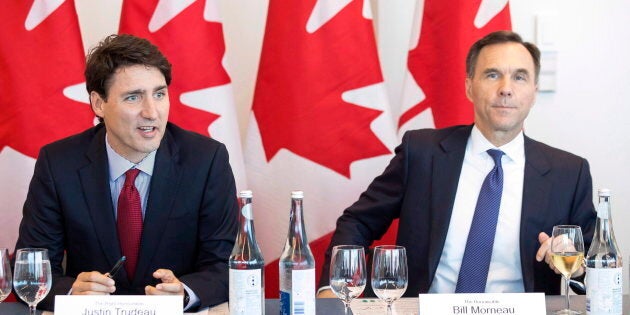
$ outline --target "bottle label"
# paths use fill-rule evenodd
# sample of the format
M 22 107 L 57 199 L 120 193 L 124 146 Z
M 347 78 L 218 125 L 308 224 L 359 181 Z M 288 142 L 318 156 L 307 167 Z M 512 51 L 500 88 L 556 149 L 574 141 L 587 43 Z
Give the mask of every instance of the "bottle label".
M 263 309 L 264 301 L 262 287 L 262 270 L 260 269 L 239 270 L 235 269 L 229 269 L 229 307 L 231 315 L 242 314 L 264 314 Z
M 587 292 L 586 306 L 587 314 L 592 315 L 622 315 L 622 267 L 618 268 L 587 268 L 586 271 L 585 283 Z
M 315 315 L 315 269 L 308 269 L 306 270 L 293 270 L 291 273 L 291 292 L 281 291 L 280 293 L 281 315 Z
M 248 220 L 253 220 L 253 217 L 252 208 L 251 204 L 246 204 L 242 207 L 241 212 L 241 214 Z

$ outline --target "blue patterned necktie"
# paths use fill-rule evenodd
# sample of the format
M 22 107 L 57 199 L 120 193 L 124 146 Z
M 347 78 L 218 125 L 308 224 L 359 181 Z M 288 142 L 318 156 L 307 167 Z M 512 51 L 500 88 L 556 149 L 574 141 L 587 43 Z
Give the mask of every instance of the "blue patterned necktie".
M 501 163 L 501 158 L 504 154 L 501 150 L 491 149 L 486 152 L 494 159 L 495 166 L 487 175 L 482 185 L 477 202 L 463 257 L 456 287 L 456 293 L 481 293 L 485 292 L 488 273 L 493 247 L 503 187 L 503 171 Z

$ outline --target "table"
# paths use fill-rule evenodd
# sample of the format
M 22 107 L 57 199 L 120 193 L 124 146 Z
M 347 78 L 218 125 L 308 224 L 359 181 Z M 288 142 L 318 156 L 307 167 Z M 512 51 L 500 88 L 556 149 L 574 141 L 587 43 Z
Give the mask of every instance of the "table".
M 343 314 L 343 305 L 339 299 L 317 299 L 317 314 L 326 315 Z M 393 313 L 399 315 L 418 315 L 418 298 L 404 298 L 394 303 L 394 311 L 400 311 Z M 24 305 L 20 303 L 6 303 L 0 303 L 0 314 L 5 315 L 24 315 L 28 314 L 28 308 Z M 564 296 L 546 296 L 547 314 L 553 314 L 553 310 L 561 309 L 564 305 Z M 210 315 L 225 315 L 229 314 L 226 303 L 215 308 L 197 313 L 185 313 L 187 314 Z M 266 315 L 274 315 L 279 314 L 279 300 L 275 299 L 268 299 L 266 302 Z M 585 296 L 574 296 L 571 296 L 571 305 L 573 309 L 585 311 Z M 372 299 L 356 300 L 352 306 L 359 305 L 359 307 L 355 307 L 354 315 L 361 315 L 362 313 L 360 305 L 355 303 L 378 303 Z M 630 295 L 624 295 L 623 300 L 623 314 L 630 314 Z M 43 315 L 52 314 L 44 311 Z M 409 309 L 412 311 L 405 311 L 402 309 Z

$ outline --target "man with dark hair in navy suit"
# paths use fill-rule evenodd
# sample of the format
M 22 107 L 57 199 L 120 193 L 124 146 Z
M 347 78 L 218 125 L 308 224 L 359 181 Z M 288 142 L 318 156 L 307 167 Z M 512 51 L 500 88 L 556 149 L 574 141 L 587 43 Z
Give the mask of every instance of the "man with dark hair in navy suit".
M 474 124 L 440 129 L 413 130 L 405 134 L 388 167 L 371 184 L 355 203 L 347 209 L 339 219 L 327 253 L 320 282 L 320 296 L 331 295 L 323 290 L 328 284 L 331 248 L 339 244 L 356 244 L 368 247 L 383 236 L 394 219 L 400 218 L 396 243 L 407 248 L 410 282 L 405 296 L 416 296 L 420 293 L 459 293 L 459 280 L 469 277 L 472 273 L 462 272 L 467 248 L 480 245 L 476 238 L 471 241 L 474 219 L 479 211 L 477 204 L 486 176 L 498 165 L 502 171 L 502 189 L 491 229 L 484 230 L 491 233 L 486 273 L 481 280 L 481 292 L 543 292 L 557 295 L 560 291 L 560 278 L 551 261 L 549 249 L 551 231 L 555 224 L 581 225 L 587 249 L 594 231 L 595 215 L 592 199 L 592 182 L 588 163 L 585 159 L 538 142 L 524 135 L 523 123 L 535 101 L 540 69 L 540 52 L 534 44 L 523 42 L 518 34 L 508 31 L 499 31 L 490 34 L 476 42 L 470 49 L 466 63 L 465 93 L 474 106 Z M 498 162 L 490 152 L 501 150 Z M 574 276 L 584 274 L 581 268 Z
M 131 35 L 111 35 L 102 41 L 88 56 L 85 73 L 91 106 L 101 123 L 81 133 L 45 146 L 40 152 L 25 204 L 16 249 L 27 247 L 48 248 L 53 277 L 51 292 L 39 306 L 52 311 L 55 294 L 165 294 L 182 296 L 185 309 L 205 308 L 228 300 L 228 261 L 237 231 L 237 210 L 235 185 L 225 146 L 210 138 L 184 130 L 167 122 L 170 108 L 168 89 L 171 79 L 171 65 L 158 49 L 148 41 Z M 123 255 L 127 258 L 124 268 L 114 276 L 106 274 Z M 61 268 L 65 252 L 66 269 Z

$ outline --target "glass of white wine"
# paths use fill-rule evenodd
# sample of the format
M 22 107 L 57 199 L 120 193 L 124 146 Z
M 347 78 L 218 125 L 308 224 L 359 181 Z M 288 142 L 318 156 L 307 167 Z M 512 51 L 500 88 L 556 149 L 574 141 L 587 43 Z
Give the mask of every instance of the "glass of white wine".
M 12 289 L 12 275 L 10 265 L 10 259 L 9 254 L 7 248 L 0 248 L 0 302 L 4 301 L 10 293 Z
M 569 281 L 572 274 L 578 270 L 583 263 L 584 255 L 584 245 L 581 227 L 574 225 L 559 225 L 553 227 L 551 247 L 552 260 L 553 264 L 560 272 L 564 278 L 566 301 L 566 308 L 553 313 L 559 315 L 578 314 L 582 314 L 582 312 L 570 309 L 569 288 Z
M 392 314 L 392 303 L 402 296 L 407 288 L 408 276 L 406 250 L 403 246 L 387 245 L 374 247 L 373 257 L 373 261 L 371 279 L 372 289 L 377 296 L 387 304 L 387 314 Z
M 51 288 L 51 268 L 47 249 L 35 248 L 25 248 L 17 250 L 15 259 L 14 278 L 13 280 L 15 292 L 22 300 L 28 304 L 31 315 L 36 315 L 36 305 L 47 295 Z
M 367 280 L 365 256 L 365 252 L 363 246 L 349 245 L 339 245 L 333 247 L 330 268 L 330 285 L 332 290 L 335 294 L 344 304 L 344 314 L 348 314 L 350 310 L 350 304 L 353 299 L 361 294 L 365 288 Z

